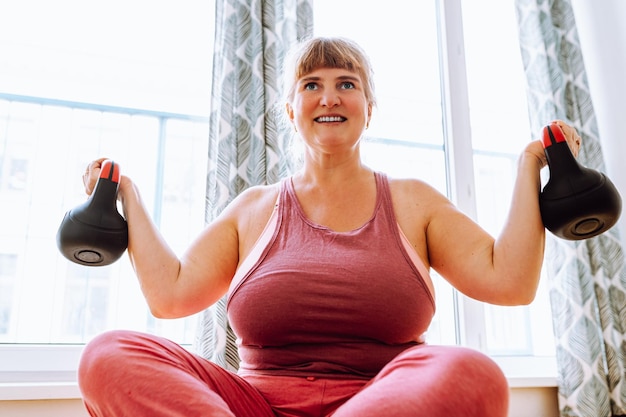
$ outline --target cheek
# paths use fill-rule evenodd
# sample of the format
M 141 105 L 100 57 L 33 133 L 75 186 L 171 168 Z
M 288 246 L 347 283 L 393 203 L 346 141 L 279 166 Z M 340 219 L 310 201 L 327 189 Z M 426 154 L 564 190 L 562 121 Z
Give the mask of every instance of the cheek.
M 309 99 L 305 99 L 298 97 L 292 102 L 292 110 L 294 119 L 299 119 L 306 118 L 313 110 L 316 106 L 314 101 Z

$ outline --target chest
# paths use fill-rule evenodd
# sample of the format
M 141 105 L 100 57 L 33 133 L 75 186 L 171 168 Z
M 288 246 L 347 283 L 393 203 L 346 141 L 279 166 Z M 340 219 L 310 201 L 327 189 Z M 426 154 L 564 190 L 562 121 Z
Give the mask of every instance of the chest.
M 330 343 L 372 340 L 393 344 L 415 341 L 426 331 L 434 313 L 434 307 L 420 275 L 407 259 L 390 230 L 377 230 L 369 223 L 359 230 L 348 233 L 339 233 L 323 228 L 304 226 L 305 232 L 295 228 L 284 227 L 261 262 L 232 296 L 229 304 L 232 326 L 244 343 L 261 346 L 280 344 L 307 343 Z M 379 239 L 366 238 L 369 234 L 378 235 Z

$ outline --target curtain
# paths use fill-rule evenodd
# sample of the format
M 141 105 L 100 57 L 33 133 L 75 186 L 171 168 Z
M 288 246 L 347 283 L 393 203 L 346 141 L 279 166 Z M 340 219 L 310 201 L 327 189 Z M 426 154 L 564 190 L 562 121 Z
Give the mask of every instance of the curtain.
M 240 193 L 250 186 L 273 183 L 288 175 L 292 169 L 287 150 L 291 135 L 290 131 L 280 120 L 282 84 L 281 68 L 286 52 L 294 43 L 312 34 L 313 22 L 312 0 L 216 0 L 215 20 L 215 43 L 211 92 L 211 107 L 206 195 L 206 221 L 210 222 Z M 234 336 L 226 316 L 226 301 L 225 297 L 200 314 L 195 344 L 196 352 L 229 370 L 237 370 L 239 362 Z
M 293 169 L 287 151 L 291 133 L 281 122 L 277 112 L 284 108 L 278 106 L 282 91 L 281 68 L 286 52 L 294 43 L 312 34 L 312 0 L 216 0 L 215 42 L 212 86 L 206 200 L 206 222 L 212 221 L 234 197 L 250 186 L 273 183 L 288 175 Z M 194 349 L 201 355 L 228 369 L 238 369 L 239 359 L 235 345 L 235 338 L 226 318 L 225 298 L 200 314 Z
M 574 242 L 561 240 L 549 234 L 547 244 L 545 265 L 550 283 L 550 297 L 556 348 L 560 416 L 599 417 L 626 415 L 626 385 L 625 380 L 626 336 L 626 271 L 623 252 L 618 231 L 616 227 L 599 236 L 587 240 Z M 528 85 L 528 98 L 532 131 L 537 133 L 554 118 L 562 119 L 576 127 L 582 138 L 583 145 L 578 159 L 583 165 L 601 171 L 605 170 L 595 115 L 590 95 L 573 12 L 570 0 L 516 0 L 521 52 Z

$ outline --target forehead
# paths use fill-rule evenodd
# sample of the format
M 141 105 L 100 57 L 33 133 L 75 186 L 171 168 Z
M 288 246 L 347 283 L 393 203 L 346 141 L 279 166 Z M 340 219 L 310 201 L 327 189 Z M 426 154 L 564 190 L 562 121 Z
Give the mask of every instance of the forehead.
M 301 76 L 297 81 L 300 82 L 311 80 L 332 80 L 349 79 L 357 81 L 361 81 L 361 77 L 358 72 L 352 71 L 346 69 L 338 68 L 332 68 L 322 67 L 324 68 L 319 68 Z

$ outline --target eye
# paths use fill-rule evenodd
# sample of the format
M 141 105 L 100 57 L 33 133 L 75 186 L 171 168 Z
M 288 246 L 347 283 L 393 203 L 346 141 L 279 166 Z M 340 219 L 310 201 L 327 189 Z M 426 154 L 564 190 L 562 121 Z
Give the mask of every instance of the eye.
M 317 90 L 318 87 L 316 83 L 312 82 L 308 82 L 310 83 L 306 83 L 303 87 L 303 91 L 304 90 L 312 91 Z
M 342 89 L 353 89 L 355 88 L 355 84 L 353 82 L 349 81 L 344 81 L 340 83 L 339 88 Z

